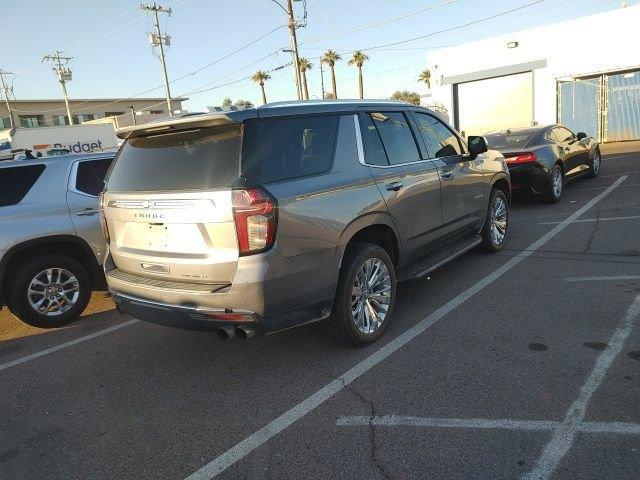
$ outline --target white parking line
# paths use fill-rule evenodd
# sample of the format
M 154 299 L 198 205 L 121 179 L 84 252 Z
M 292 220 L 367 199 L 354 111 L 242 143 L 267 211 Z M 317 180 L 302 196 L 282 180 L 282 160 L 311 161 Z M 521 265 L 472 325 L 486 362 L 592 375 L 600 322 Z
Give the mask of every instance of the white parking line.
M 628 176 L 623 174 L 609 188 L 595 197 L 516 256 L 435 311 L 415 325 L 367 357 L 342 375 L 325 386 L 228 450 L 189 476 L 186 480 L 200 480 L 213 478 L 280 433 L 286 428 L 312 411 L 324 402 L 425 331 L 453 310 L 516 266 L 557 235 L 621 184 Z
M 617 276 L 603 276 L 581 277 L 567 277 L 562 280 L 570 282 L 598 281 L 614 281 L 631 280 L 640 279 L 640 275 L 621 275 Z
M 590 222 L 611 221 L 617 221 L 635 219 L 640 219 L 640 214 L 635 216 L 628 216 L 610 217 L 606 217 L 591 219 L 580 219 L 573 222 L 574 223 L 586 223 Z M 538 225 L 554 225 L 562 222 L 539 222 Z
M 533 470 L 523 476 L 523 480 L 542 480 L 550 478 L 557 466 L 571 448 L 577 432 L 584 418 L 589 401 L 600 385 L 607 371 L 617 356 L 621 351 L 627 338 L 631 332 L 634 320 L 640 315 L 640 294 L 630 306 L 612 337 L 608 343 L 609 347 L 600 354 L 592 371 L 580 391 L 578 398 L 572 403 L 560 425 L 555 429 L 551 439 L 544 449 Z
M 126 327 L 139 322 L 137 319 L 133 319 L 119 324 L 75 339 L 55 346 L 2 364 L 0 364 L 0 371 L 13 367 L 58 351 L 86 341 Z
M 429 428 L 486 429 L 520 430 L 529 431 L 551 431 L 563 425 L 560 421 L 537 420 L 489 419 L 482 419 L 437 418 L 387 415 L 374 417 L 366 416 L 356 416 L 342 417 L 336 421 L 336 426 L 365 426 L 388 427 L 401 426 Z M 603 433 L 625 435 L 640 435 L 640 424 L 636 424 L 620 422 L 583 422 L 577 425 L 578 431 L 588 433 Z

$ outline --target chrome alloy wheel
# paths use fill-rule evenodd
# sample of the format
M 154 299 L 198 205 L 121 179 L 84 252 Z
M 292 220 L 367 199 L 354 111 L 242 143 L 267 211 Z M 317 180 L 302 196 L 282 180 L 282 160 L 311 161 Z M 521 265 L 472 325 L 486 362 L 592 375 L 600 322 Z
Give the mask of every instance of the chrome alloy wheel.
M 378 330 L 384 322 L 391 303 L 391 294 L 392 290 L 390 273 L 385 263 L 378 258 L 368 258 L 355 275 L 352 289 L 351 302 L 352 316 L 359 331 L 365 334 L 371 334 Z
M 491 211 L 491 220 L 490 229 L 493 242 L 496 246 L 500 246 L 503 242 L 506 235 L 508 223 L 507 210 L 507 206 L 504 198 L 500 196 L 496 196 Z
M 552 185 L 553 193 L 555 198 L 559 198 L 562 192 L 563 184 L 562 172 L 560 168 L 556 167 L 553 172 Z
M 68 270 L 61 268 L 49 268 L 38 273 L 31 281 L 28 288 L 27 295 L 29 303 L 32 309 L 38 313 L 49 317 L 61 315 L 73 307 L 77 301 L 79 296 L 79 283 L 77 278 Z
M 593 160 L 592 165 L 592 169 L 594 174 L 597 175 L 599 172 L 601 164 L 601 160 L 599 151 L 596 150 Z

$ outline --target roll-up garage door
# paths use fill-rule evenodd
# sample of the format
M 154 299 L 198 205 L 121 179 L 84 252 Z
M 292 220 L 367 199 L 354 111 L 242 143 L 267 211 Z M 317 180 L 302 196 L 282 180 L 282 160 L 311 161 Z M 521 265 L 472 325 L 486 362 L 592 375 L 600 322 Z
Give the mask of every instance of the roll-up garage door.
M 516 74 L 457 84 L 457 108 L 459 128 L 465 136 L 474 135 L 481 135 L 491 131 L 500 130 L 510 128 L 531 126 L 533 119 L 533 85 L 531 72 Z

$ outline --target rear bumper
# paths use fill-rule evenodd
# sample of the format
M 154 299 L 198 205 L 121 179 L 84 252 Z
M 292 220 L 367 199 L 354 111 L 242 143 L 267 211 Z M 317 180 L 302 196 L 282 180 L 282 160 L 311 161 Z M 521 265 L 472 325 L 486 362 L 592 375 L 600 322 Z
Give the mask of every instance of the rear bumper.
M 324 251 L 288 258 L 282 257 L 272 250 L 261 254 L 241 258 L 232 283 L 228 285 L 207 285 L 185 282 L 181 285 L 174 285 L 157 277 L 152 279 L 121 274 L 109 254 L 105 262 L 105 272 L 109 289 L 120 311 L 145 321 L 188 330 L 215 330 L 223 324 L 248 325 L 259 331 L 268 332 L 281 330 L 326 317 L 330 314 L 338 276 L 329 275 L 333 251 Z
M 512 189 L 517 192 L 531 192 L 537 194 L 543 194 L 548 192 L 551 184 L 550 175 L 545 167 L 537 163 L 529 164 L 509 166 L 509 170 L 512 184 Z
M 116 304 L 119 311 L 130 315 L 140 320 L 181 329 L 205 331 L 215 331 L 221 326 L 229 324 L 251 326 L 255 328 L 261 327 L 258 317 L 253 312 L 234 310 L 232 314 L 229 309 L 219 309 L 190 306 L 177 306 L 148 300 L 120 293 L 115 291 L 111 291 L 112 297 Z

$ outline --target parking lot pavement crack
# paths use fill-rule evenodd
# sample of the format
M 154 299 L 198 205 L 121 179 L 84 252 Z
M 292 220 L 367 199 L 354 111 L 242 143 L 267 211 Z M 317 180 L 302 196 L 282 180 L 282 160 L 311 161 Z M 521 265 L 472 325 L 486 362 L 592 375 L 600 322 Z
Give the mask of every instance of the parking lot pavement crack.
M 331 377 L 340 380 L 343 384 L 344 388 L 360 400 L 368 409 L 370 413 L 369 421 L 367 423 L 369 434 L 371 461 L 374 466 L 385 480 L 391 480 L 393 479 L 392 475 L 388 472 L 379 456 L 379 449 L 376 428 L 374 424 L 371 420 L 377 417 L 374 403 L 368 399 L 361 393 L 356 390 L 352 385 L 346 384 L 343 380 L 336 377 Z
M 588 239 L 585 247 L 582 252 L 582 253 L 586 254 L 591 252 L 592 246 L 601 224 L 600 217 L 601 217 L 599 209 L 596 209 L 596 218 L 594 223 L 594 227 Z

